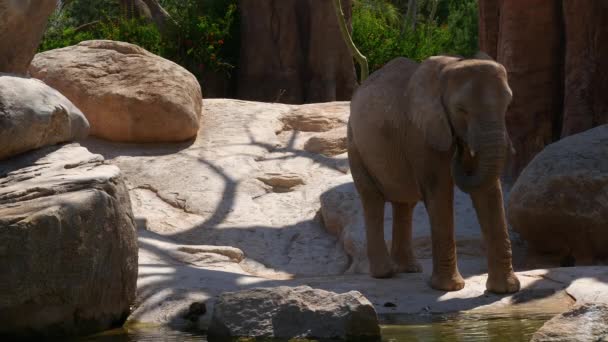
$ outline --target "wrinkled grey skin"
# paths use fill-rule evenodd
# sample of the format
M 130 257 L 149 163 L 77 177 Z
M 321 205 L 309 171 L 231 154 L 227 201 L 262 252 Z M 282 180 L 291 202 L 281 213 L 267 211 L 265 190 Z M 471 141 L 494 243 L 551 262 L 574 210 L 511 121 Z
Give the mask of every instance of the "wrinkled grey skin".
M 351 101 L 351 114 L 348 126 L 348 150 L 352 173 L 364 210 L 371 275 L 378 278 L 389 277 L 398 272 L 421 272 L 421 267 L 415 258 L 412 248 L 412 211 L 418 201 L 424 201 L 429 214 L 432 232 L 433 269 L 431 287 L 450 292 L 464 288 L 464 281 L 458 270 L 455 244 L 453 212 L 453 184 L 471 195 L 488 249 L 488 273 L 487 290 L 497 293 L 518 292 L 520 284 L 513 271 L 511 259 L 511 246 L 507 231 L 499 176 L 504 166 L 509 148 L 509 140 L 505 126 L 505 113 L 512 96 L 504 66 L 487 59 L 464 60 L 456 57 L 439 56 L 429 58 L 420 64 L 404 58 L 395 59 L 376 72 L 361 85 Z M 391 202 L 393 209 L 393 234 L 390 255 L 385 243 L 383 231 L 383 209 L 386 201 Z

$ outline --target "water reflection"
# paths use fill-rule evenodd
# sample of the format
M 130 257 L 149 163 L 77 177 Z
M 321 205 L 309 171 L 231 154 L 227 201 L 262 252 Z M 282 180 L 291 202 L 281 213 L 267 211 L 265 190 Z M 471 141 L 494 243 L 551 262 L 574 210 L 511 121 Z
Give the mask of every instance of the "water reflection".
M 493 342 L 512 341 L 529 341 L 534 332 L 540 328 L 553 315 L 540 315 L 496 316 L 486 314 L 482 315 L 467 314 L 465 315 L 415 317 L 411 316 L 407 317 L 402 316 L 388 317 L 387 321 L 393 324 L 383 326 L 382 334 L 384 342 L 400 342 L 435 341 L 450 342 L 489 341 Z
M 382 338 L 382 342 L 431 342 L 435 341 L 448 342 L 472 342 L 477 341 L 506 342 L 529 341 L 533 333 L 541 327 L 543 323 L 553 316 L 549 314 L 536 314 L 501 316 L 489 314 L 478 315 L 470 314 L 438 315 L 428 315 L 424 316 L 404 315 L 383 316 Z M 167 328 L 138 326 L 113 330 L 73 341 L 76 342 L 154 342 L 159 341 L 166 342 L 181 341 L 185 342 L 196 341 L 208 341 L 202 333 L 178 331 Z

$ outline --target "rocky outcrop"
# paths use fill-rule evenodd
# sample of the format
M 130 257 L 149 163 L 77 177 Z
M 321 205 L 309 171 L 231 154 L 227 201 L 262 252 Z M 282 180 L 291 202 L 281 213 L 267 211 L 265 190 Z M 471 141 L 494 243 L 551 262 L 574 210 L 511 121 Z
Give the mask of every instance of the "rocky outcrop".
M 562 137 L 577 133 L 608 122 L 608 98 L 606 98 L 605 91 L 608 87 L 608 24 L 608 2 L 604 1 L 594 0 L 590 1 L 563 1 L 566 49 L 565 58 L 563 123 L 562 124 Z
M 18 1 L 13 0 L 4 0 L 0 2 L 0 72 L 19 74 L 26 74 L 30 63 L 33 58 L 46 28 L 48 19 L 57 6 L 57 0 Z
M 70 101 L 57 91 L 38 80 L 4 74 L 0 74 L 0 160 L 5 159 L 14 155 L 48 145 L 85 138 L 88 134 L 89 128 L 88 122 L 80 110 L 73 105 Z
M 284 278 L 290 275 L 315 276 L 341 274 L 348 267 L 349 259 L 336 239 L 325 231 L 317 218 L 320 194 L 327 189 L 327 183 L 337 176 L 345 175 L 346 156 L 325 156 L 305 151 L 303 147 L 308 138 L 318 132 L 306 132 L 289 128 L 287 122 L 300 128 L 312 122 L 292 119 L 306 113 L 315 113 L 313 128 L 327 130 L 332 125 L 344 124 L 349 108 L 347 103 L 310 104 L 305 106 L 252 102 L 224 99 L 207 99 L 205 106 L 204 124 L 194 142 L 174 145 L 119 144 L 93 139 L 83 143 L 91 150 L 102 154 L 120 168 L 129 184 L 134 213 L 142 227 L 183 244 L 234 246 L 241 249 L 250 261 L 245 267 L 250 273 L 269 278 Z
M 340 100 L 349 100 L 356 85 L 355 71 L 352 57 L 341 35 L 336 16 L 331 0 L 307 0 L 303 1 L 289 0 L 239 0 L 241 12 L 241 47 L 239 72 L 237 86 L 238 98 L 250 100 L 269 102 L 300 103 L 325 102 Z M 351 15 L 351 0 L 343 0 L 342 3 L 348 23 Z
M 202 106 L 202 99 L 200 86 L 194 76 L 179 65 L 155 55 L 137 46 L 123 42 L 107 41 L 86 41 L 74 46 L 49 51 L 36 55 L 30 68 L 31 74 L 57 89 L 84 112 L 91 125 L 91 134 L 109 140 L 127 142 L 170 142 L 187 140 L 195 136 L 198 130 Z
M 342 127 L 336 129 L 318 134 L 313 136 L 305 143 L 304 148 L 307 151 L 314 153 L 318 153 L 329 156 L 338 155 L 347 152 L 347 131 L 346 127 Z
M 512 189 L 507 205 L 508 218 L 514 230 L 520 233 L 522 238 L 529 242 L 531 248 L 540 252 L 557 254 L 563 256 L 574 256 L 577 264 L 588 264 L 599 258 L 608 258 L 608 202 L 605 197 L 608 192 L 608 125 L 604 125 L 582 133 L 568 137 L 547 147 L 525 168 Z
M 118 167 L 106 164 L 101 156 L 89 153 L 86 149 L 77 145 L 66 145 L 58 147 L 47 147 L 0 163 L 0 283 L 2 287 L 0 294 L 0 335 L 16 336 L 81 334 L 99 331 L 120 325 L 126 318 L 134 301 L 137 275 L 137 244 L 129 196 Z
M 350 102 L 332 102 L 330 103 L 325 103 L 311 104 L 294 107 L 292 111 L 281 117 L 280 119 L 283 124 L 285 129 L 307 132 L 325 132 L 337 128 L 346 126 L 350 112 Z
M 293 287 L 282 286 L 274 288 L 262 288 L 221 294 L 215 305 L 209 332 L 211 340 L 224 338 L 245 337 L 279 338 L 283 339 L 300 338 L 338 339 L 369 338 L 380 338 L 380 329 L 376 312 L 373 306 L 361 293 L 354 291 L 340 294 L 312 288 L 307 286 Z
M 553 318 L 544 324 L 532 337 L 531 342 L 575 342 L 598 341 L 604 341 L 608 340 L 608 305 L 604 304 L 583 304 Z
M 506 120 L 517 153 L 507 171 L 508 176 L 517 176 L 532 159 L 538 153 L 547 145 L 562 138 L 608 122 L 608 98 L 602 93 L 608 84 L 608 28 L 602 24 L 608 20 L 608 4 L 602 1 L 546 1 L 536 0 L 527 2 L 494 0 L 480 0 L 479 5 L 479 47 L 507 67 L 510 85 L 514 94 L 513 101 L 507 113 Z

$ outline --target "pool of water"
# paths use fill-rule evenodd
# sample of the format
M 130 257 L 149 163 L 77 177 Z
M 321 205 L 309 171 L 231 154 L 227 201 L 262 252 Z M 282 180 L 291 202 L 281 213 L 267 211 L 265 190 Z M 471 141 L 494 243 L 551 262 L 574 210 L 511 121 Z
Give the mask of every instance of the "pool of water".
M 469 314 L 457 314 L 455 315 L 439 315 L 417 316 L 407 315 L 383 317 L 382 336 L 382 342 L 393 342 L 440 341 L 444 342 L 461 341 L 490 341 L 494 342 L 505 341 L 529 341 L 533 333 L 541 327 L 553 315 L 522 315 L 498 316 L 485 314 L 481 315 Z M 180 341 L 207 341 L 204 334 L 174 330 L 166 328 L 134 326 L 126 328 L 113 330 L 92 336 L 78 339 L 77 342 L 106 342 L 115 341 L 119 342 Z

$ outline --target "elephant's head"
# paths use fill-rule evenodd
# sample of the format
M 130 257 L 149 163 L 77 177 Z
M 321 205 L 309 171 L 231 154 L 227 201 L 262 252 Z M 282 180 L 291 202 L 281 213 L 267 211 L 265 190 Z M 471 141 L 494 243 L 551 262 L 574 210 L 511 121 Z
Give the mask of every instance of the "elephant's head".
M 438 151 L 447 151 L 454 147 L 455 151 L 452 164 L 452 172 L 456 185 L 465 192 L 486 188 L 498 178 L 504 166 L 510 144 L 505 124 L 505 113 L 512 97 L 512 93 L 507 82 L 507 73 L 504 67 L 488 58 L 466 60 L 454 57 L 440 56 L 426 59 L 411 77 L 407 90 L 407 105 L 413 121 L 423 132 L 427 143 Z

